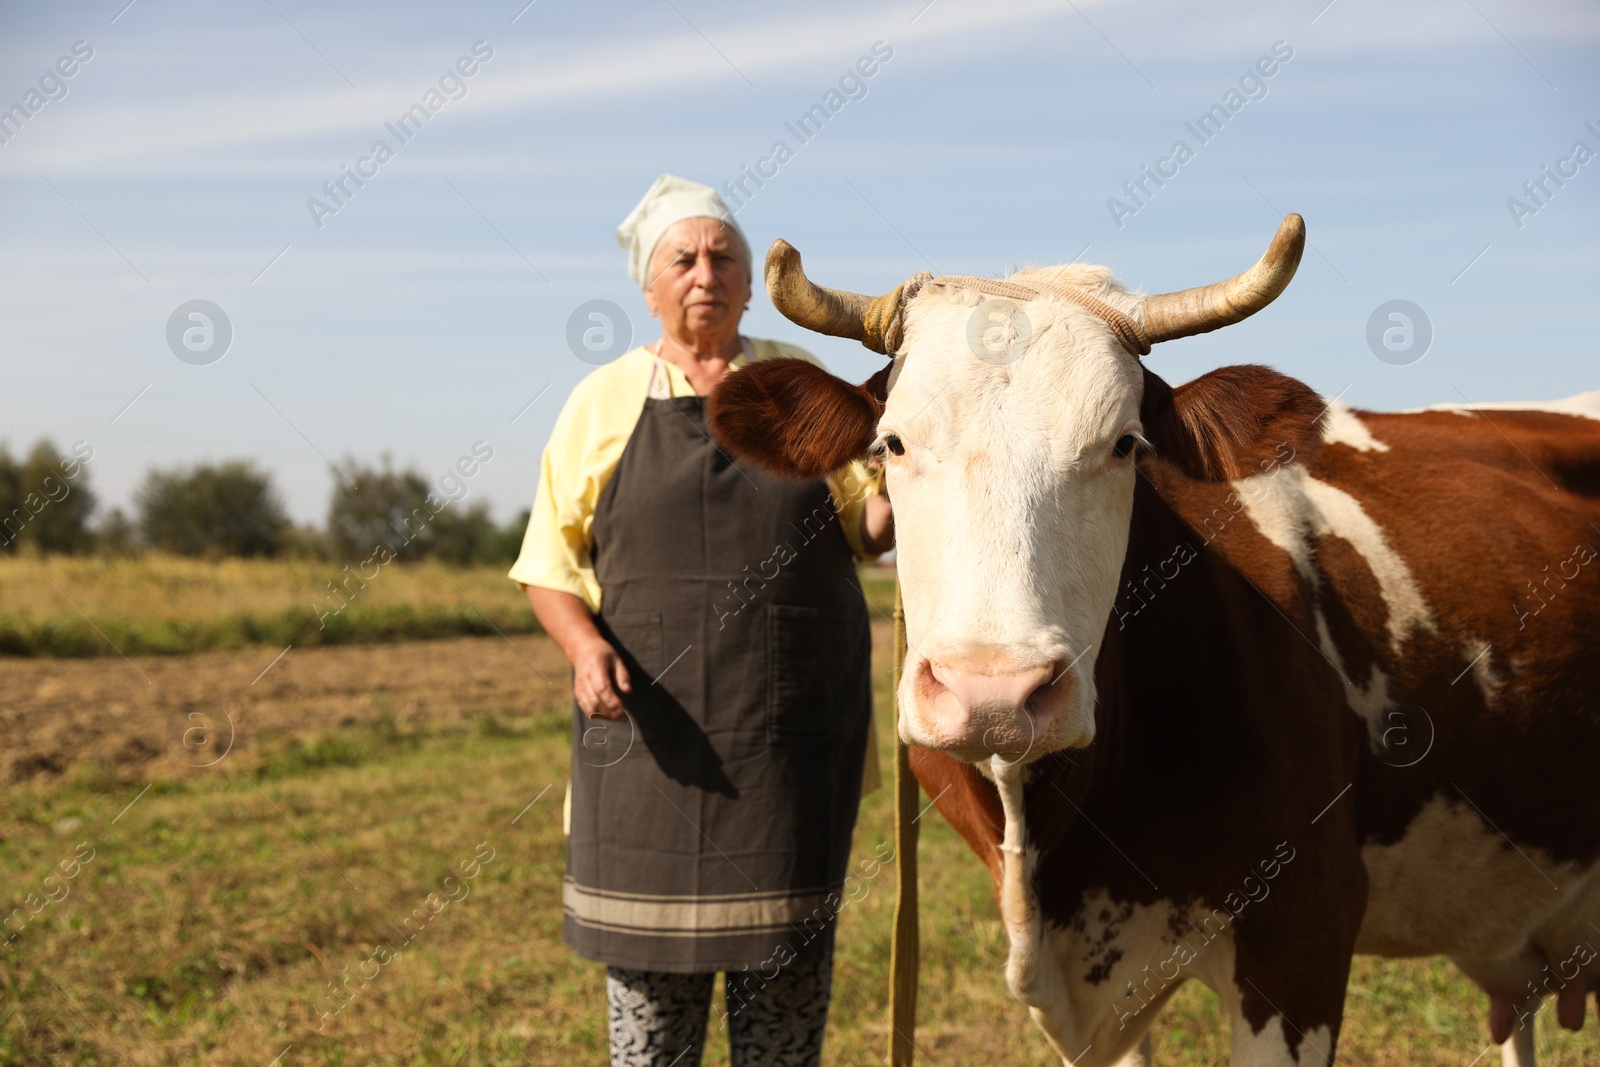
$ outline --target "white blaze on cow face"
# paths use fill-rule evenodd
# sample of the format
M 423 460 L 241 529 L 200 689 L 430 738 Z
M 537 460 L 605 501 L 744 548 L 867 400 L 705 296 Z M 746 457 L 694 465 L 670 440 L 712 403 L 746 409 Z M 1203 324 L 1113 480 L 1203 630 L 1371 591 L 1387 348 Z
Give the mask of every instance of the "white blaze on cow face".
M 989 319 L 989 304 L 975 292 L 933 292 L 918 297 L 907 309 L 906 341 L 897 359 L 873 454 L 882 456 L 895 509 L 898 558 L 909 646 L 899 693 L 903 740 L 970 759 L 1028 760 L 1065 747 L 1085 747 L 1094 737 L 1094 667 L 1126 552 L 1136 474 L 1131 457 L 1116 456 L 1118 440 L 1143 431 L 1138 421 L 1143 379 L 1138 360 L 1123 349 L 1102 321 L 1077 307 L 1045 296 L 1017 306 L 1025 320 L 1008 338 L 1005 318 L 995 314 L 986 349 L 969 345 L 969 323 Z M 1137 313 L 1136 301 L 1110 286 L 1105 268 L 1067 267 L 1037 273 L 1088 290 L 1127 313 Z M 1028 342 L 1006 348 L 1022 334 Z

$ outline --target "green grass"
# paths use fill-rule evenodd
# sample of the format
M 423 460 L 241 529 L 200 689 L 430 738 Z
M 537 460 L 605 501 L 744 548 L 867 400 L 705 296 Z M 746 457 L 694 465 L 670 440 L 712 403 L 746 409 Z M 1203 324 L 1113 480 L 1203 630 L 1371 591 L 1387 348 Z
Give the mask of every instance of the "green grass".
M 135 559 L 0 557 L 0 657 L 81 657 L 107 655 L 173 655 L 261 646 L 309 647 L 537 632 L 539 628 L 522 593 L 499 566 L 454 567 L 436 563 L 388 564 L 366 582 L 333 563 L 298 560 L 228 560 L 213 562 L 152 555 Z M 863 568 L 863 581 L 870 602 L 887 616 L 893 608 L 893 570 Z
M 560 941 L 561 797 L 567 773 L 570 723 L 558 696 L 536 707 L 507 695 L 448 717 L 314 723 L 306 730 L 250 734 L 249 745 L 211 768 L 145 787 L 87 769 L 8 788 L 0 797 L 0 910 L 45 899 L 45 878 L 84 841 L 96 849 L 59 902 L 45 904 L 0 951 L 0 1064 L 267 1064 L 282 1053 L 281 1064 L 600 1064 L 605 1062 L 603 970 L 569 953 Z M 1052 1063 L 1047 1046 L 1003 984 L 1006 945 L 985 869 L 941 818 L 922 819 L 921 867 L 923 954 L 917 1045 L 933 1067 Z M 1340 1061 L 1365 1067 L 1465 1067 L 1486 1049 L 1485 998 L 1442 961 L 1387 963 L 1362 959 L 1352 975 Z M 826 1063 L 851 1066 L 882 1062 L 895 866 L 873 878 L 864 899 L 843 909 Z M 496 851 L 463 900 L 449 904 L 318 1033 L 328 982 L 369 957 L 482 842 Z M 1164 1067 L 1226 1064 L 1228 1031 L 1214 995 L 1192 983 L 1180 991 L 1155 1024 L 1157 1063 Z M 1546 1017 L 1538 1029 L 1541 1065 L 1570 1067 L 1600 1062 L 1596 1030 L 1567 1034 Z M 891 790 L 865 798 L 856 835 L 857 862 L 892 837 Z M 473 685 L 484 651 L 415 646 L 449 664 L 463 690 Z M 286 702 L 315 675 L 302 663 L 303 675 L 268 676 Z M 335 672 L 369 653 L 329 649 L 317 671 Z M 887 671 L 876 676 L 885 765 L 888 760 Z M 708 1065 L 727 1064 L 726 1043 L 714 1025 Z M 273 722 L 264 703 L 243 720 L 248 732 Z M 483 645 L 515 660 L 496 637 Z
M 374 565 L 369 578 L 334 563 L 303 560 L 198 560 L 153 555 L 132 559 L 92 557 L 0 557 L 0 656 L 73 657 L 108 655 L 174 655 L 257 646 L 305 647 L 534 632 L 538 627 L 522 593 L 499 566 L 454 567 L 436 563 Z

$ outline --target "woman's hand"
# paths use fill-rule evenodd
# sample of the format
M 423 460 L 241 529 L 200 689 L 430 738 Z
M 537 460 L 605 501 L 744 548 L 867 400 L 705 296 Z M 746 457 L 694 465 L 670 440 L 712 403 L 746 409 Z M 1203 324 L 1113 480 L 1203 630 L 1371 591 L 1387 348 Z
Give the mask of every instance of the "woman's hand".
M 571 660 L 574 671 L 574 696 L 581 710 L 592 719 L 622 720 L 626 716 L 620 693 L 631 693 L 631 684 L 627 670 L 620 656 L 612 646 L 596 634 L 595 640 L 581 648 Z
M 865 498 L 861 518 L 861 542 L 866 552 L 872 555 L 879 555 L 894 547 L 895 541 L 894 521 L 892 507 L 888 497 L 879 495 L 869 495 Z
M 601 635 L 585 602 L 571 593 L 529 585 L 526 591 L 532 608 L 544 629 L 558 644 L 574 670 L 573 695 L 584 714 L 593 719 L 620 720 L 626 717 L 621 695 L 632 691 L 626 667 L 616 649 Z

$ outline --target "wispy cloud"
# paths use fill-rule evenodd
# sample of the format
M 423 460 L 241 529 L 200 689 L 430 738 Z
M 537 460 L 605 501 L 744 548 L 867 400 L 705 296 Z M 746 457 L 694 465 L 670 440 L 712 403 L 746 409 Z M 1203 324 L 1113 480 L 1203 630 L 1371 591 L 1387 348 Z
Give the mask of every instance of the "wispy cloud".
M 16 170 L 59 170 L 133 161 L 165 160 L 174 174 L 184 172 L 184 161 L 196 154 L 214 155 L 255 146 L 286 146 L 305 139 L 350 136 L 352 150 L 360 149 L 428 88 L 436 72 L 424 66 L 412 78 L 394 78 L 356 90 L 292 85 L 273 93 L 199 94 L 177 83 L 163 99 L 110 103 L 71 116 L 70 129 L 16 154 Z M 724 63 L 697 61 L 706 46 L 701 34 L 688 30 L 670 35 L 596 42 L 592 38 L 576 49 L 536 46 L 539 56 L 530 63 L 515 43 L 490 41 L 498 57 L 474 79 L 461 109 L 481 117 L 557 107 L 577 102 L 590 106 L 699 85 L 729 82 L 729 91 L 751 92 Z M 894 10 L 749 24 L 717 31 L 719 45 L 753 76 L 780 76 L 824 60 L 850 60 L 876 38 L 896 44 L 947 38 L 965 39 L 976 31 L 1015 27 L 1060 15 L 1059 4 L 1035 0 L 1023 3 L 966 5 L 911 24 L 914 6 L 906 6 L 902 21 Z M 450 46 L 441 44 L 436 64 L 441 71 L 456 57 Z M 183 47 L 180 42 L 167 41 L 161 50 Z
M 412 46 L 415 74 L 378 80 L 360 79 L 361 89 L 289 82 L 264 93 L 255 85 L 234 93 L 195 92 L 192 83 L 172 78 L 146 87 L 136 97 L 97 104 L 82 99 L 5 152 L 10 171 L 53 172 L 111 164 L 140 163 L 182 174 L 200 156 L 214 161 L 255 147 L 290 152 L 331 137 L 349 138 L 348 151 L 364 150 L 386 122 L 408 107 L 470 41 L 439 43 L 431 64 Z M 977 56 L 1003 52 L 1026 54 L 1047 43 L 1030 29 L 1036 23 L 1059 20 L 1062 30 L 1048 39 L 1073 40 L 1082 27 L 1071 10 L 1055 0 L 942 5 L 913 20 L 925 3 L 915 0 L 888 9 L 835 11 L 717 26 L 701 23 L 738 67 L 764 87 L 844 56 L 878 38 L 970 64 Z M 730 93 L 754 93 L 728 65 L 709 52 L 703 35 L 686 27 L 672 33 L 571 41 L 495 39 L 491 27 L 483 31 L 499 57 L 475 79 L 461 111 L 479 119 L 572 106 L 603 107 L 700 85 L 726 83 Z M 1353 4 L 1309 27 L 1281 17 L 1284 35 L 1327 52 L 1414 53 L 1500 38 L 1471 10 L 1444 0 L 1376 11 Z M 1252 4 L 1167 34 L 1145 5 L 1139 5 L 1136 63 L 1191 57 L 1212 46 L 1238 48 L 1241 23 L 1258 18 Z M 1600 39 L 1600 9 L 1564 0 L 1542 9 L 1537 19 L 1510 19 L 1523 46 Z M 178 54 L 207 54 L 200 42 L 209 31 L 197 29 L 140 44 L 152 78 Z M 1113 35 L 1127 3 L 1077 1 Z M 998 107 L 1008 102 L 1004 77 L 976 89 L 993 93 Z

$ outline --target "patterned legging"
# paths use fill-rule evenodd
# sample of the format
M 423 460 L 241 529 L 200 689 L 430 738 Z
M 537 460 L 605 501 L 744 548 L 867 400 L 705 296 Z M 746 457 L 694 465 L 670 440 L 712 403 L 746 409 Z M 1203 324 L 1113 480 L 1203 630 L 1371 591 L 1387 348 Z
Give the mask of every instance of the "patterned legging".
M 720 1021 L 729 1033 L 731 1067 L 817 1067 L 820 1063 L 831 984 L 831 952 L 812 959 L 791 962 L 773 979 L 764 981 L 756 972 L 733 972 L 726 975 L 727 1016 Z M 698 1067 L 705 1044 L 714 977 L 711 973 L 678 974 L 607 967 L 607 988 L 612 1067 Z

